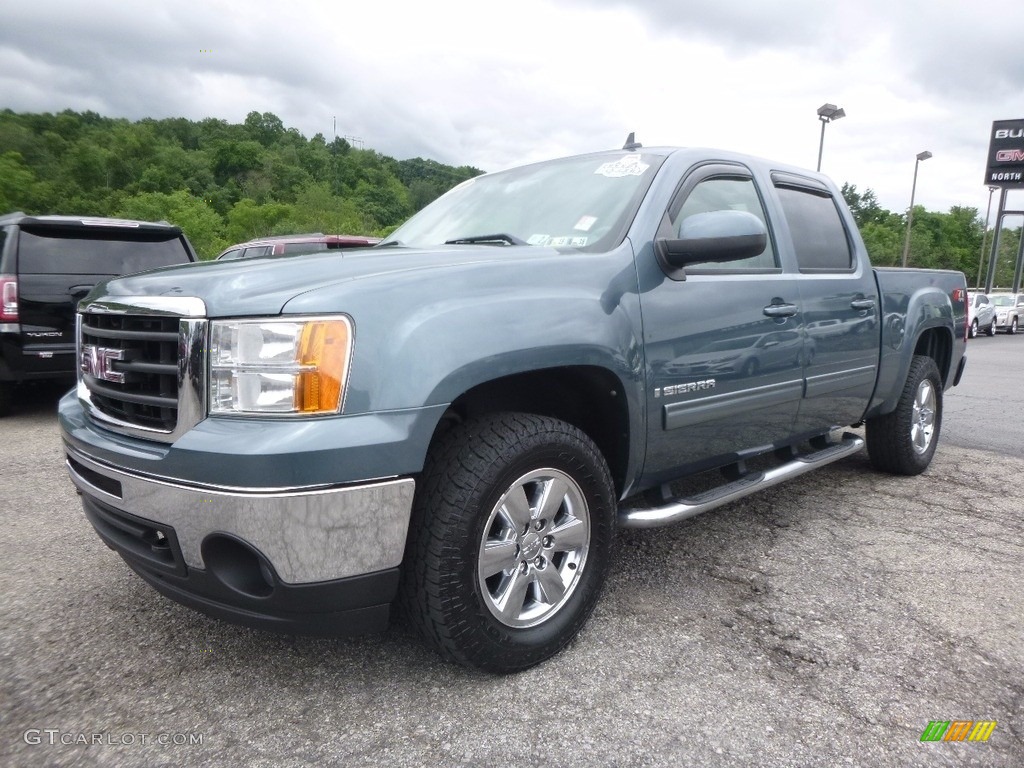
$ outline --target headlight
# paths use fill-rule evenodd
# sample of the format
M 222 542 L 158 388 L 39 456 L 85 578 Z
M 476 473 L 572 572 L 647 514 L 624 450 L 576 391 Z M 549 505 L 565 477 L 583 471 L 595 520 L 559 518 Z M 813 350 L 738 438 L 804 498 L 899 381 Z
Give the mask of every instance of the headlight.
M 211 323 L 210 366 L 210 412 L 214 414 L 239 413 L 282 414 L 318 414 L 339 412 L 343 403 L 353 339 L 352 322 L 345 316 L 260 320 L 216 320 Z

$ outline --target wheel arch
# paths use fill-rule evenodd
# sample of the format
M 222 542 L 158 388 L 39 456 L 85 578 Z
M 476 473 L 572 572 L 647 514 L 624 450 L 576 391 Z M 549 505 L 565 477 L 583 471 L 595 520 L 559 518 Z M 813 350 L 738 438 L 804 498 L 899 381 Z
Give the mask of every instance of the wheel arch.
M 932 327 L 921 332 L 915 344 L 913 356 L 919 355 L 929 357 L 934 360 L 942 378 L 944 388 L 948 386 L 950 378 L 954 373 L 951 363 L 953 343 L 952 336 L 948 329 L 939 327 Z M 906 368 L 909 372 L 910 361 L 907 361 Z M 906 372 L 902 378 L 906 379 Z
M 620 496 L 639 470 L 635 457 L 631 457 L 631 425 L 626 385 L 612 372 L 599 366 L 579 365 L 541 369 L 496 378 L 475 385 L 453 400 L 435 429 L 431 442 L 431 448 L 449 428 L 466 420 L 497 412 L 521 412 L 556 418 L 577 427 L 593 440 L 608 464 L 616 491 Z

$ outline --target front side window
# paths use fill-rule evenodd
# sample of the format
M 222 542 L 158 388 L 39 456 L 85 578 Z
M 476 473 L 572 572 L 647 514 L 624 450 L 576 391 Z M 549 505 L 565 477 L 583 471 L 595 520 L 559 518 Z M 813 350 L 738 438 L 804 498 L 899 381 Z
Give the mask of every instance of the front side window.
M 767 218 L 752 178 L 734 177 L 710 178 L 699 183 L 690 193 L 679 210 L 671 220 L 672 231 L 677 235 L 686 218 L 696 214 L 726 210 L 743 211 L 756 216 L 768 230 Z M 765 250 L 757 256 L 738 261 L 726 262 L 709 262 L 696 264 L 689 272 L 773 269 L 778 267 L 770 236 Z
M 383 245 L 429 247 L 445 244 L 531 245 L 590 250 L 607 250 L 617 245 L 625 237 L 625 231 L 664 158 L 660 156 L 630 152 L 622 152 L 569 158 L 541 163 L 469 179 L 430 204 L 392 234 Z
M 829 194 L 800 188 L 776 187 L 792 237 L 798 264 L 800 271 L 850 271 L 853 266 L 852 253 L 846 231 L 833 198 Z

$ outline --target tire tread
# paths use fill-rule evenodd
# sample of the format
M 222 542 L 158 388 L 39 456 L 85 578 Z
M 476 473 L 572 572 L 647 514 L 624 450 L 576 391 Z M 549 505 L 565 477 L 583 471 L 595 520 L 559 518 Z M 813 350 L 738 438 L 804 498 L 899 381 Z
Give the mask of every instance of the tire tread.
M 494 672 L 514 672 L 541 662 L 568 643 L 585 622 L 596 599 L 596 593 L 557 648 L 543 647 L 533 654 L 509 649 L 509 654 L 497 659 L 492 649 L 479 640 L 480 631 L 471 619 L 480 609 L 466 603 L 467 597 L 459 587 L 459 574 L 471 543 L 466 515 L 479 515 L 484 511 L 475 507 L 502 463 L 526 447 L 548 445 L 553 442 L 572 446 L 588 456 L 591 464 L 600 468 L 599 477 L 591 478 L 599 484 L 603 498 L 614 507 L 614 491 L 605 460 L 588 436 L 573 426 L 549 417 L 519 413 L 497 413 L 461 424 L 440 437 L 428 455 L 414 501 L 403 568 L 403 582 L 398 606 L 414 630 L 449 661 Z M 615 509 L 605 515 L 609 529 L 601 539 L 609 551 Z M 594 566 L 607 568 L 608 553 L 595 552 Z M 601 525 L 599 510 L 591 510 L 593 524 Z M 599 573 L 598 590 L 605 574 Z

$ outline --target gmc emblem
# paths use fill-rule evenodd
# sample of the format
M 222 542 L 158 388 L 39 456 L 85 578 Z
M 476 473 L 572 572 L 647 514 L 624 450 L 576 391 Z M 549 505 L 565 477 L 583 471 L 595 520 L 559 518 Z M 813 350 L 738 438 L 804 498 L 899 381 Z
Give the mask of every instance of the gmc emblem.
M 119 349 L 105 348 L 94 345 L 82 345 L 80 363 L 80 369 L 86 374 L 98 379 L 115 383 L 125 383 L 125 373 L 113 370 L 113 360 L 124 360 L 124 351 Z

